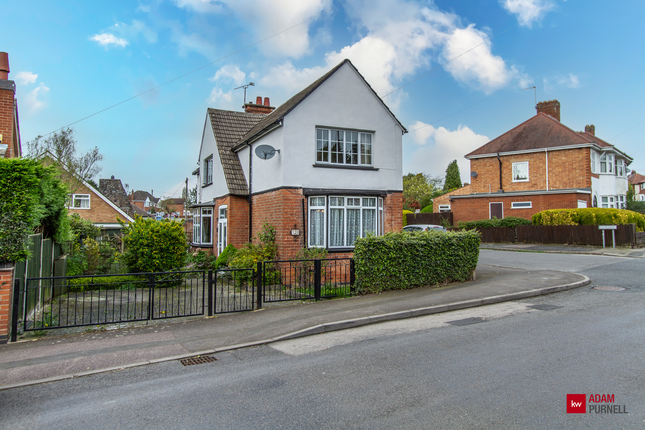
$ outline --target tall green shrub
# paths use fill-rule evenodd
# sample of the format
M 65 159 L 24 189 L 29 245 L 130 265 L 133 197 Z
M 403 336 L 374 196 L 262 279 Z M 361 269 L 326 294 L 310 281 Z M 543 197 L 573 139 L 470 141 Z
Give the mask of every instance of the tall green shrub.
M 513 228 L 519 225 L 530 225 L 533 223 L 531 221 L 520 217 L 508 217 L 501 219 L 496 219 L 498 218 L 480 220 L 464 222 L 460 221 L 457 226 L 462 229 L 486 228 L 501 227 L 509 227 Z
M 580 208 L 578 209 L 561 209 L 547 210 L 534 214 L 532 218 L 533 224 L 538 225 L 602 225 L 635 224 L 637 231 L 645 231 L 645 217 L 641 214 L 628 210 L 623 209 L 601 208 Z
M 465 281 L 471 276 L 477 265 L 479 253 L 480 235 L 475 231 L 445 232 L 390 233 L 383 236 L 362 238 L 356 241 L 354 254 L 356 273 L 356 286 L 359 292 L 378 292 L 388 290 L 413 288 L 455 281 Z
M 180 269 L 184 266 L 187 255 L 187 245 L 182 222 L 167 220 L 157 221 L 150 218 L 145 219 L 135 215 L 135 221 L 124 228 L 124 241 L 126 250 L 123 257 L 130 272 L 160 272 Z

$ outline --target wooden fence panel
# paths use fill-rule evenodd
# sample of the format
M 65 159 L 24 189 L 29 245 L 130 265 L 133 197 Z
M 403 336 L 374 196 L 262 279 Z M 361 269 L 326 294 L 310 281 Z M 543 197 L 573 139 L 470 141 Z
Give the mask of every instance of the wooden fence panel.
M 418 224 L 426 224 L 441 225 L 442 220 L 446 219 L 452 226 L 453 220 L 453 216 L 452 212 L 442 212 L 438 213 L 415 213 L 406 215 L 407 221 L 407 225 Z
M 605 246 L 612 247 L 612 237 L 611 230 L 600 230 L 597 225 L 552 226 L 532 226 L 516 226 L 517 242 L 526 243 L 559 244 L 582 245 L 602 246 L 602 234 L 605 233 Z M 618 225 L 615 231 L 616 246 L 633 246 L 635 241 L 635 227 L 632 223 L 627 225 Z
M 482 237 L 481 241 L 484 243 L 515 243 L 515 229 L 510 227 L 496 227 L 492 228 L 476 228 L 480 232 Z

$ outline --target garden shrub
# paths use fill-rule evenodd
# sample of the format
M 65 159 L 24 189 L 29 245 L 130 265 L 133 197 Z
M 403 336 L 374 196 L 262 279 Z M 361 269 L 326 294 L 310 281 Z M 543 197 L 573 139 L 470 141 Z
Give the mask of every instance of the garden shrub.
M 407 210 L 403 210 L 403 214 L 402 221 L 403 223 L 402 225 L 404 228 L 407 224 L 407 214 L 411 214 L 415 212 Z
M 507 218 L 499 219 L 495 218 L 464 222 L 460 221 L 458 224 L 459 228 L 468 230 L 476 228 L 512 227 L 513 228 L 519 225 L 530 225 L 533 223 L 531 221 L 520 217 L 505 217 Z
M 579 208 L 577 209 L 562 209 L 546 210 L 533 215 L 533 224 L 538 225 L 603 225 L 636 224 L 636 231 L 645 231 L 645 216 L 633 211 L 623 209 L 603 208 Z
M 187 264 L 194 270 L 208 270 L 214 268 L 215 262 L 216 257 L 203 250 L 200 250 L 188 256 L 187 260 Z
M 135 221 L 124 227 L 124 241 L 126 250 L 123 256 L 125 262 L 130 272 L 160 272 L 180 269 L 184 267 L 187 255 L 187 246 L 182 222 L 167 220 L 157 221 L 151 218 L 146 219 L 135 215 Z
M 255 269 L 258 262 L 275 260 L 277 255 L 277 250 L 275 242 L 275 227 L 265 222 L 262 228 L 255 238 L 255 243 L 251 242 L 245 244 L 240 248 L 235 251 L 235 255 L 229 262 L 229 267 L 235 269 Z M 280 278 L 280 272 L 275 270 L 265 270 L 265 282 L 270 283 L 277 282 Z M 239 280 L 246 280 L 253 276 L 251 272 L 245 272 L 237 277 Z
M 433 208 L 432 204 L 426 206 L 421 209 L 420 213 L 433 213 Z
M 645 214 L 645 201 L 630 201 L 628 200 L 626 204 L 626 209 L 629 210 L 640 213 L 641 214 Z
M 219 269 L 227 267 L 236 254 L 237 250 L 232 244 L 228 244 L 224 250 L 220 253 L 215 262 L 215 269 Z
M 82 246 L 79 242 L 74 242 L 67 258 L 67 269 L 66 273 L 68 276 L 83 275 L 89 275 L 112 274 L 112 269 L 114 264 L 119 262 L 121 256 L 114 245 L 108 241 L 97 241 L 91 238 L 87 238 L 83 240 Z
M 388 290 L 413 288 L 469 279 L 477 265 L 481 238 L 478 232 L 471 230 L 469 231 L 402 233 L 389 233 L 383 236 L 361 238 L 356 241 L 354 253 L 357 291 L 372 293 Z
M 83 277 L 68 279 L 68 291 L 73 292 L 79 292 L 96 290 L 123 289 L 144 288 L 148 288 L 147 279 L 143 276 L 120 276 L 98 277 Z

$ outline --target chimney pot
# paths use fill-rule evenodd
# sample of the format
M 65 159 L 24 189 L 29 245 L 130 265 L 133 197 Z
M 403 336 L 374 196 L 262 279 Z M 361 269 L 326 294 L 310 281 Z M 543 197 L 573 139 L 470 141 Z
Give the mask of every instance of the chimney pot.
M 264 100 L 264 106 L 270 106 L 270 102 L 269 97 L 265 97 Z
M 554 100 L 539 102 L 536 106 L 537 113 L 544 113 L 552 117 L 560 123 L 560 102 L 554 99 Z
M 585 132 L 589 133 L 595 136 L 595 125 L 591 124 L 593 125 L 586 125 L 585 128 Z
M 261 96 L 257 96 L 256 100 L 256 104 L 258 105 L 262 105 L 262 98 Z
M 0 52 L 0 79 L 3 80 L 8 80 L 8 75 L 10 71 L 9 65 L 8 54 L 9 53 L 4 52 Z

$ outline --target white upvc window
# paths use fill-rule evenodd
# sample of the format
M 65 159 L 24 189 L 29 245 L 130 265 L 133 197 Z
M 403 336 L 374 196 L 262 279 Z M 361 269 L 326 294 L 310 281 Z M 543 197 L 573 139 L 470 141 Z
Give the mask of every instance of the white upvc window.
M 72 198 L 72 208 L 75 209 L 90 209 L 90 195 L 88 194 L 74 194 Z
M 598 169 L 597 164 L 597 152 L 593 150 L 590 150 L 591 166 L 591 172 L 593 173 L 597 173 Z
M 617 207 L 620 209 L 625 209 L 626 207 L 626 196 L 624 195 L 621 195 L 617 196 Z
M 309 198 L 309 247 L 348 248 L 353 247 L 356 239 L 372 234 L 382 236 L 384 228 L 384 216 L 383 199 L 375 197 L 347 196 L 318 196 Z
M 226 248 L 227 244 L 227 206 L 224 205 L 219 207 L 218 212 L 218 242 L 217 247 L 218 255 Z
M 601 199 L 601 207 L 604 208 L 616 208 L 616 197 L 614 196 L 602 196 Z
M 196 209 L 193 214 L 193 243 L 197 244 L 201 243 L 201 224 L 200 209 Z
M 518 162 L 512 163 L 512 176 L 513 174 L 512 181 L 515 182 L 524 182 L 529 181 L 529 165 L 528 161 L 524 162 Z
M 523 209 L 532 208 L 532 202 L 530 201 L 525 201 L 521 202 L 512 202 L 511 205 L 511 209 Z
M 438 210 L 439 208 L 439 212 L 450 212 L 451 210 L 451 205 L 449 204 L 445 205 L 439 205 Z
M 201 208 L 201 244 L 212 245 L 212 228 L 213 208 Z
M 600 158 L 600 173 L 614 173 L 614 156 L 613 154 L 603 153 Z
M 624 177 L 626 173 L 625 162 L 623 159 L 617 159 L 616 162 L 616 175 L 620 177 Z
M 213 169 L 213 155 L 211 154 L 210 156 L 205 159 L 204 160 L 203 185 L 208 185 L 212 183 Z
M 373 134 L 366 132 L 320 128 L 316 128 L 316 162 L 319 163 L 343 165 L 370 166 L 373 164 Z

